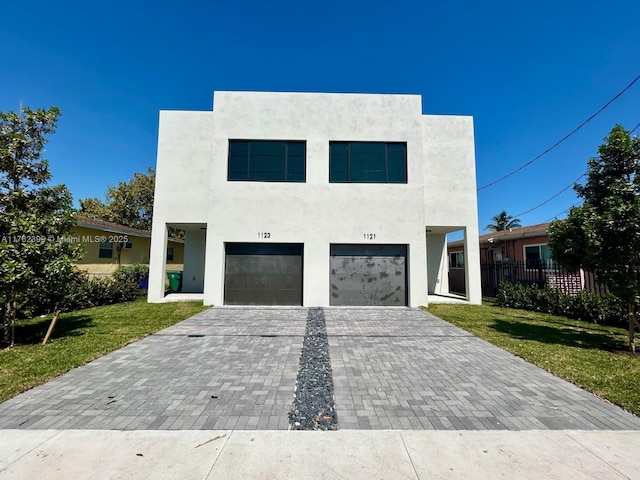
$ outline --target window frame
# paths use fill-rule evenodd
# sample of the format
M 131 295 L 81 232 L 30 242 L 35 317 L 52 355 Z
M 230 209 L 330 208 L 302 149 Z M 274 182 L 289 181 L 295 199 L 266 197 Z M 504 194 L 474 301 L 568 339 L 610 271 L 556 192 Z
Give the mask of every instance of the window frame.
M 261 139 L 228 139 L 227 170 L 227 182 L 266 182 L 289 183 L 306 183 L 307 144 L 306 140 Z M 273 143 L 285 143 L 284 166 L 283 179 L 261 179 L 251 178 L 251 144 L 256 144 L 258 143 L 262 144 Z M 248 143 L 247 155 L 247 165 L 246 172 L 247 178 L 231 178 L 232 143 Z M 287 178 L 290 174 L 289 167 L 289 147 L 293 144 L 302 145 L 303 167 L 302 176 L 302 180 L 291 180 Z
M 452 269 L 463 269 L 465 268 L 464 261 L 464 252 L 462 251 L 457 251 L 453 252 L 449 252 L 449 267 Z M 458 258 L 462 258 L 462 263 L 458 262 Z M 453 258 L 455 254 L 456 258 L 455 265 L 453 259 Z
M 166 257 L 166 261 L 170 261 L 173 262 L 175 257 L 175 251 L 174 247 L 167 247 Z
M 99 242 L 98 258 L 101 259 L 112 259 L 113 257 L 114 243 L 112 242 Z M 109 256 L 105 256 L 107 255 L 102 253 L 107 251 L 109 252 Z M 109 248 L 105 247 L 105 245 L 109 245 L 110 247 Z
M 535 244 L 527 244 L 523 245 L 523 258 L 526 270 L 537 270 L 541 269 L 546 271 L 555 268 L 556 263 L 551 256 L 550 248 L 549 251 L 549 260 L 544 263 L 542 254 L 541 247 L 548 247 L 548 243 L 537 243 Z M 537 246 L 539 255 L 538 262 L 539 266 L 530 266 L 530 262 L 527 258 L 527 248 L 532 248 Z
M 364 183 L 387 184 L 408 184 L 408 146 L 406 141 L 337 141 L 329 140 L 329 183 Z M 385 167 L 385 181 L 366 180 L 366 181 L 352 180 L 351 157 L 351 146 L 355 144 L 375 144 L 384 145 Z M 389 181 L 389 145 L 401 145 L 404 147 L 403 170 L 403 181 Z M 347 180 L 336 180 L 332 179 L 333 174 L 332 163 L 333 158 L 332 151 L 332 145 L 347 145 Z

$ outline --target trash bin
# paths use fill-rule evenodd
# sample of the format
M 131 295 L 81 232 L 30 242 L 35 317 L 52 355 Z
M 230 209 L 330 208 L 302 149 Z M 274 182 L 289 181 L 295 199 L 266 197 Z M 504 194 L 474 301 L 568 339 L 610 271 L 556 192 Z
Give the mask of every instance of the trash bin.
M 167 271 L 167 274 L 169 281 L 170 290 L 173 292 L 177 292 L 181 290 L 182 276 L 183 271 Z

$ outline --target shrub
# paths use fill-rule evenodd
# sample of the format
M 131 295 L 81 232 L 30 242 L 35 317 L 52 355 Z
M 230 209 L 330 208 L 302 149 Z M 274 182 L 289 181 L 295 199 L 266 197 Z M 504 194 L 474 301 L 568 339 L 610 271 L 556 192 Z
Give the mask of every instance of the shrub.
M 143 279 L 148 278 L 149 273 L 149 269 L 148 265 L 138 264 L 136 264 L 121 266 L 114 272 L 113 277 L 117 280 L 123 282 L 131 282 L 136 284 L 141 285 Z
M 133 280 L 130 274 L 92 279 L 84 272 L 75 269 L 70 278 L 68 294 L 64 301 L 59 307 L 64 311 L 71 311 L 98 306 L 125 302 L 135 300 L 140 293 L 140 283 Z M 55 300 L 49 295 L 47 290 L 42 288 L 32 288 L 28 293 L 26 302 L 18 306 L 21 318 L 27 318 L 52 312 L 57 306 Z
M 526 285 L 503 282 L 499 287 L 496 302 L 499 306 L 553 314 L 596 323 L 621 327 L 627 326 L 626 313 L 624 307 L 619 299 L 612 295 L 601 296 L 596 293 L 583 290 L 575 294 L 566 294 L 557 289 L 547 287 L 541 288 L 536 285 Z
M 115 277 L 109 277 L 89 279 L 87 275 L 83 273 L 79 273 L 74 279 L 71 286 L 70 293 L 67 298 L 65 304 L 64 309 L 70 311 L 99 306 L 132 301 L 136 299 L 140 292 L 139 284 L 126 279 L 122 280 Z

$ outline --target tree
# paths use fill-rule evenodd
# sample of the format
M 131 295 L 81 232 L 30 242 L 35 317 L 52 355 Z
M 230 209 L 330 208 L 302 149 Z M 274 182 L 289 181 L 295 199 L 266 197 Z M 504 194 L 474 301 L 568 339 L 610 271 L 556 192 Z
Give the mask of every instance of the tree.
M 80 206 L 80 213 L 85 216 L 91 218 L 101 220 L 105 220 L 109 217 L 107 206 L 103 202 L 96 198 L 88 198 L 83 200 L 79 200 Z
M 29 287 L 38 284 L 57 295 L 64 296 L 66 280 L 72 270 L 72 261 L 81 255 L 78 246 L 65 240 L 74 224 L 71 194 L 64 185 L 47 186 L 51 176 L 47 161 L 41 157 L 48 135 L 54 133 L 60 112 L 55 106 L 47 110 L 23 108 L 18 112 L 0 112 L 0 295 L 3 306 L 3 341 L 11 346 L 15 340 L 15 326 L 17 305 Z
M 595 272 L 612 293 L 626 305 L 629 330 L 629 348 L 635 353 L 634 328 L 640 328 L 636 314 L 640 298 L 640 138 L 633 138 L 621 125 L 616 125 L 605 139 L 605 143 L 599 147 L 598 156 L 588 161 L 587 179 L 585 185 L 575 184 L 574 189 L 583 201 L 582 205 L 571 209 L 566 221 L 554 221 L 549 228 L 551 255 L 562 266 L 572 271 L 582 269 Z
M 485 228 L 485 230 L 489 230 L 495 232 L 508 230 L 521 227 L 520 219 L 516 218 L 510 215 L 508 215 L 506 211 L 503 211 L 498 214 L 492 217 L 491 219 L 493 223 L 488 224 Z
M 96 198 L 88 198 L 80 201 L 80 213 L 88 217 L 112 222 L 143 230 L 151 230 L 155 181 L 155 171 L 150 167 L 146 173 L 134 173 L 133 177 L 127 182 L 119 182 L 117 186 L 108 186 L 106 194 L 106 204 Z

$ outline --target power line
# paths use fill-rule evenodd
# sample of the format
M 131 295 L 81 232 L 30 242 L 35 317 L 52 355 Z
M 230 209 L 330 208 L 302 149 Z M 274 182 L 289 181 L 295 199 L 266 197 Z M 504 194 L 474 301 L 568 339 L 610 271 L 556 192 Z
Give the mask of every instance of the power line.
M 577 178 L 570 184 L 543 202 L 532 208 L 524 212 L 515 215 L 515 217 L 519 217 L 523 215 L 527 214 L 533 211 L 546 204 L 570 188 L 579 180 L 587 174 L 586 171 Z
M 566 209 L 561 212 L 558 213 L 552 217 L 546 220 L 544 223 L 549 222 L 555 219 L 559 216 L 565 213 L 566 213 L 572 208 L 578 205 L 578 203 L 575 203 Z
M 569 185 L 558 192 L 551 197 L 540 204 L 524 212 L 514 215 L 517 217 L 524 215 L 533 211 L 549 202 L 571 187 L 581 178 L 587 175 L 588 172 L 586 172 L 581 175 Z M 640 122 L 628 133 L 631 134 L 640 127 Z M 560 213 L 560 214 L 564 213 L 570 209 L 568 209 Z
M 479 187 L 477 191 L 483 190 L 504 180 L 517 173 L 538 160 L 573 135 L 585 125 L 603 111 L 612 103 L 622 95 L 640 79 L 640 74 L 637 77 L 596 112 L 589 117 L 576 128 L 553 145 L 531 160 L 527 162 L 515 170 L 486 185 Z

